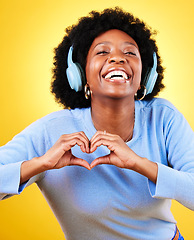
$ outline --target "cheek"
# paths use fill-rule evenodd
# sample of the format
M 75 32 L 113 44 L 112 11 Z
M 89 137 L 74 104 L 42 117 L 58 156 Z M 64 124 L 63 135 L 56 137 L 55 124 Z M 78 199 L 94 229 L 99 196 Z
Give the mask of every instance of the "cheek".
M 92 74 L 91 68 L 89 64 L 86 64 L 85 72 L 86 74 L 86 81 L 89 85 L 91 77 L 91 72 Z
M 141 84 L 141 79 L 142 69 L 142 65 L 140 61 L 139 63 L 137 63 L 135 64 L 133 70 L 134 68 L 134 75 L 133 84 L 134 86 L 137 90 L 141 88 L 140 86 Z
M 86 78 L 87 82 L 90 86 L 91 88 L 91 86 L 96 84 L 98 82 L 100 75 L 100 64 L 97 62 L 92 62 L 91 60 L 90 64 L 86 64 Z
M 142 64 L 140 61 L 139 64 L 136 65 L 136 75 L 138 79 L 136 80 L 139 80 L 139 84 L 141 81 L 142 68 Z

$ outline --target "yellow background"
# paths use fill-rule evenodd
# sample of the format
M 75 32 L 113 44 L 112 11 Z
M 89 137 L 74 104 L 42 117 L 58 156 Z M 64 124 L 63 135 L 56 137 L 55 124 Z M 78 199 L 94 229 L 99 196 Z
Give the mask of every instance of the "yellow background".
M 8 141 L 16 134 L 37 119 L 53 111 L 60 109 L 54 101 L 52 96 L 49 92 L 53 53 L 53 48 L 56 47 L 63 37 L 65 27 L 77 22 L 78 18 L 85 15 L 92 10 L 101 10 L 107 7 L 120 6 L 146 21 L 154 29 L 158 30 L 158 34 L 156 38 L 166 71 L 165 72 L 165 80 L 166 88 L 160 96 L 168 99 L 184 114 L 194 130 L 193 98 L 194 92 L 194 63 L 193 59 L 194 55 L 194 16 L 193 14 L 194 4 L 193 0 L 176 0 L 172 1 L 168 0 L 163 0 L 159 1 L 155 0 L 93 0 L 73 0 L 69 1 L 65 0 L 33 0 L 29 1 L 23 0 L 19 0 L 5 1 L 1 0 L 0 5 L 0 145 L 4 144 Z M 46 202 L 37 188 L 34 184 L 23 192 L 20 196 L 16 196 L 5 201 L 0 202 L 0 239 L 7 240 L 26 240 L 39 239 L 43 240 L 64 239 L 59 226 Z M 172 210 L 178 222 L 179 227 L 186 240 L 194 240 L 194 213 L 177 203 L 173 202 Z

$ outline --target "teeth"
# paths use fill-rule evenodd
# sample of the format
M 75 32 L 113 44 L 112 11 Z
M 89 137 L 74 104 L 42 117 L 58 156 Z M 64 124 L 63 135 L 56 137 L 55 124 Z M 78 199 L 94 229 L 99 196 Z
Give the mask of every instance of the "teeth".
M 123 71 L 112 71 L 108 73 L 105 77 L 105 79 L 123 79 L 127 80 L 128 78 L 127 74 Z

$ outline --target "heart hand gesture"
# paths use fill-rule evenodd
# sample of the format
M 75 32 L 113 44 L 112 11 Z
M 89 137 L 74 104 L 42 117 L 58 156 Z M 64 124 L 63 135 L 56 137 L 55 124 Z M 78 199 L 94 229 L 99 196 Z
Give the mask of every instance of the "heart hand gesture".
M 109 164 L 114 165 L 121 168 L 125 168 L 132 169 L 135 164 L 136 160 L 139 156 L 132 151 L 122 139 L 120 136 L 102 132 L 103 131 L 98 131 L 92 138 L 90 142 L 90 152 L 94 152 L 99 146 L 103 145 L 107 147 L 110 151 L 110 154 L 96 159 L 92 162 L 90 166 L 92 168 L 100 164 Z
M 158 167 L 157 164 L 139 156 L 127 146 L 120 136 L 102 132 L 103 131 L 97 131 L 90 141 L 87 137 L 84 132 L 80 132 L 69 134 L 62 135 L 54 145 L 42 156 L 38 158 L 34 158 L 31 160 L 23 162 L 21 168 L 21 183 L 26 181 L 33 176 L 41 172 L 52 169 L 58 169 L 63 167 L 72 165 L 76 165 L 84 167 L 89 170 L 100 164 L 110 164 L 116 166 L 120 168 L 124 168 L 133 170 L 147 177 L 156 184 Z M 76 145 L 80 146 L 80 149 L 85 153 L 93 153 L 100 145 L 106 146 L 110 150 L 110 154 L 96 159 L 90 164 L 84 159 L 75 157 L 71 152 L 71 148 Z

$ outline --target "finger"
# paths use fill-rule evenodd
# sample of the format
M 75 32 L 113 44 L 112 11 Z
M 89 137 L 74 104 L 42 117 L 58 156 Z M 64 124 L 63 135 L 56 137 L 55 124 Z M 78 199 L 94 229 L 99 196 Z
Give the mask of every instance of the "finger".
M 110 158 L 110 154 L 102 157 L 96 158 L 95 161 L 94 159 L 90 165 L 91 169 L 98 165 L 105 164 L 113 165 L 112 164 Z
M 90 140 L 90 141 L 94 141 L 93 140 L 97 134 L 98 135 L 100 133 L 104 133 L 102 131 L 96 131 L 96 132 Z M 104 131 L 105 134 L 107 132 Z
M 52 168 L 55 169 L 59 169 L 63 167 L 70 166 L 79 166 L 84 167 L 89 170 L 91 170 L 91 168 L 88 162 L 80 158 L 75 158 L 77 157 L 73 156 L 72 155 L 71 160 L 65 161 L 67 160 L 61 161 L 60 161 Z
M 96 141 L 94 140 L 100 136 L 106 136 L 104 135 L 109 136 L 113 135 L 109 133 L 108 133 L 105 131 L 97 131 L 90 140 L 90 142 Z
M 73 138 L 77 136 L 81 136 L 85 138 L 85 139 L 89 141 L 88 137 L 86 135 L 83 131 L 79 131 L 81 132 L 76 132 L 68 134 L 64 134 L 60 137 L 65 137 L 63 138 L 69 139 Z
M 85 144 L 85 148 L 87 153 L 91 152 L 90 151 L 90 142 L 88 138 L 84 132 L 82 131 L 78 133 L 84 138 L 81 138 Z
M 80 158 L 78 158 L 74 156 L 73 155 L 68 165 L 71 166 L 80 166 L 84 167 L 89 170 L 91 170 L 90 164 L 85 160 Z
M 81 132 L 76 132 L 69 135 L 74 136 L 79 136 L 79 135 L 83 137 L 88 141 L 89 141 L 88 137 L 86 135 L 83 131 L 79 131 Z
M 68 141 L 68 143 L 65 143 L 69 145 L 69 148 L 71 148 L 75 146 L 77 144 L 79 147 L 80 145 L 80 149 L 83 151 L 81 152 L 88 152 L 89 150 L 89 145 L 86 143 L 88 142 L 86 142 L 82 139 L 76 137 Z
M 65 146 L 65 150 L 67 151 L 68 150 L 77 144 L 80 146 L 82 151 L 85 152 L 89 153 L 89 140 L 83 132 L 78 132 L 80 133 L 75 133 L 66 135 L 66 134 L 61 136 L 60 142 L 61 141 Z M 68 149 L 66 149 L 67 146 Z
M 98 131 L 92 138 L 90 141 L 90 148 L 98 141 L 104 139 L 114 140 L 114 139 L 116 135 L 111 134 L 106 132 L 107 131 L 101 132 L 103 131 Z
M 107 147 L 110 151 L 114 151 L 115 149 L 113 140 L 108 138 L 109 137 L 98 137 L 100 138 L 96 138 L 95 141 L 96 142 L 91 143 L 90 147 L 90 151 L 91 153 L 95 151 L 96 151 L 97 148 L 102 145 Z

